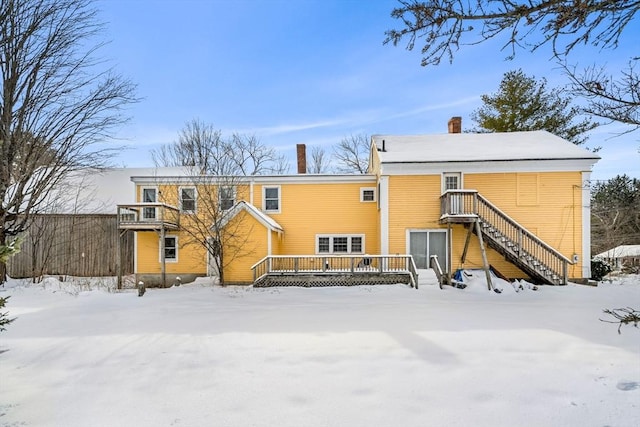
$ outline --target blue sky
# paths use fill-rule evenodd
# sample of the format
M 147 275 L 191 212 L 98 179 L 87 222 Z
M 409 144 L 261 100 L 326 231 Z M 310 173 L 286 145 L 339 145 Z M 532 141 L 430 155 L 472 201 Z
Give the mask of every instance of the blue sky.
M 130 108 L 131 120 L 117 135 L 127 147 L 116 160 L 118 166 L 153 166 L 149 150 L 175 140 L 185 122 L 197 118 L 228 134 L 235 132 L 254 134 L 265 144 L 274 147 L 291 159 L 291 173 L 295 172 L 294 156 L 296 143 L 324 146 L 328 152 L 342 138 L 351 134 L 415 134 L 446 133 L 448 118 L 462 115 L 464 129 L 473 127 L 469 114 L 481 105 L 480 95 L 495 92 L 504 73 L 521 67 L 527 75 L 547 78 L 550 87 L 563 86 L 567 82 L 545 48 L 534 54 L 518 50 L 515 60 L 507 61 L 499 39 L 476 46 L 463 46 L 451 65 L 446 61 L 437 67 L 420 67 L 420 53 L 382 44 L 385 30 L 399 26 L 390 16 L 396 0 L 185 0 L 99 0 L 100 19 L 108 23 L 104 36 L 111 42 L 99 52 L 119 72 L 137 83 L 141 102 Z M 622 173 L 640 178 L 640 132 L 616 138 L 614 134 L 625 129 L 619 125 L 611 125 L 592 131 L 588 146 L 603 146 L 599 154 L 603 159 L 594 167 L 593 179 L 607 179 Z M 640 33 L 640 24 L 635 20 L 616 51 L 601 51 L 591 47 L 582 49 L 570 59 L 586 66 L 595 59 L 612 67 L 623 67 L 637 50 L 631 35 Z

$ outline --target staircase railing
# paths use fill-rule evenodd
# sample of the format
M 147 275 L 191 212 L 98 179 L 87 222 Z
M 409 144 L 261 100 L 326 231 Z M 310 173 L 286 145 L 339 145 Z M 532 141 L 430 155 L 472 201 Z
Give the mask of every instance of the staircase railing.
M 552 284 L 568 284 L 568 266 L 573 262 L 529 231 L 474 190 L 447 190 L 441 200 L 443 217 L 464 216 L 481 222 L 483 234 L 487 236 L 492 243 L 499 246 L 517 265 L 529 273 L 533 272 L 540 278 Z

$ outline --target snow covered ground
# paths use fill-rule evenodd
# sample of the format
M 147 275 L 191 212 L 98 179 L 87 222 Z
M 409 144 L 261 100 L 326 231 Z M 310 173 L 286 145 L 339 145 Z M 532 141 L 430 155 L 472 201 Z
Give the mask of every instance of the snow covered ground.
M 126 426 L 145 427 L 174 426 L 368 426 L 640 426 L 640 329 L 625 325 L 619 335 L 616 324 L 601 322 L 603 308 L 640 307 L 640 278 L 630 276 L 594 287 L 575 285 L 515 291 L 509 284 L 501 294 L 485 291 L 485 285 L 472 283 L 465 289 L 439 289 L 431 271 L 422 271 L 419 291 L 403 285 L 342 288 L 220 288 L 201 282 L 168 289 L 149 289 L 142 299 L 132 290 L 117 293 L 104 290 L 108 283 L 91 282 L 77 287 L 49 278 L 43 284 L 27 286 L 11 280 L 0 294 L 10 297 L 5 311 L 18 319 L 0 334 L 0 426 Z

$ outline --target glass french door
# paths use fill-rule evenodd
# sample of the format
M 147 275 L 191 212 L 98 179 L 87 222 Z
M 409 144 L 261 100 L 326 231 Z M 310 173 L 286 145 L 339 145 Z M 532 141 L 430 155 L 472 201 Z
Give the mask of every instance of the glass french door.
M 418 269 L 426 269 L 430 268 L 430 257 L 436 254 L 441 267 L 446 270 L 447 268 L 447 234 L 446 230 L 427 230 L 423 231 L 409 231 L 409 253 L 412 255 Z

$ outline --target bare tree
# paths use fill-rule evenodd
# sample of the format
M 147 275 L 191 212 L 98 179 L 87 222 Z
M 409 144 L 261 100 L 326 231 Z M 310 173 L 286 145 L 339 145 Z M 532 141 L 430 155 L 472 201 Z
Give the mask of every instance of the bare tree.
M 563 60 L 579 45 L 590 45 L 604 49 L 615 49 L 626 27 L 634 18 L 640 7 L 640 0 L 530 0 L 525 2 L 508 0 L 477 1 L 457 0 L 399 0 L 400 6 L 391 11 L 391 16 L 401 21 L 401 28 L 386 31 L 385 43 L 397 45 L 405 39 L 407 50 L 413 50 L 418 42 L 422 44 L 422 66 L 438 65 L 445 56 L 451 63 L 461 45 L 476 45 L 502 35 L 507 37 L 502 49 L 510 49 L 507 59 L 512 59 L 519 47 L 533 52 L 544 45 L 551 44 L 553 54 L 564 68 L 574 86 L 575 93 L 587 98 L 591 102 L 584 112 L 604 118 L 632 125 L 637 130 L 639 102 L 638 95 L 638 77 L 632 64 L 638 59 L 632 57 L 629 69 L 623 72 L 617 82 L 605 76 L 604 68 L 592 67 L 581 73 L 574 67 L 568 67 Z
M 640 240 L 640 179 L 630 177 L 626 175 L 619 175 L 607 181 L 596 182 L 591 189 L 592 194 L 591 201 L 591 215 L 592 253 L 599 253 L 620 245 L 631 244 L 638 244 Z
M 103 70 L 103 62 L 95 56 L 102 43 L 95 41 L 103 27 L 90 0 L 2 0 L 0 7 L 0 64 L 2 83 L 0 114 L 0 199 L 2 203 L 0 210 L 0 245 L 5 245 L 28 227 L 30 216 L 42 210 L 52 188 L 71 172 L 86 168 L 100 168 L 106 166 L 117 149 L 101 146 L 126 119 L 122 112 L 125 106 L 135 101 L 135 85 L 109 69 Z M 4 264 L 1 264 L 0 280 L 4 280 Z
M 247 176 L 286 172 L 289 166 L 284 156 L 278 156 L 273 148 L 264 146 L 256 137 L 234 134 L 226 140 L 218 129 L 199 120 L 193 120 L 186 123 L 179 135 L 178 141 L 163 146 L 151 153 L 157 166 L 188 166 L 190 188 L 182 188 L 179 197 L 182 211 L 194 211 L 192 215 L 184 215 L 182 230 L 188 235 L 184 245 L 195 244 L 206 249 L 209 259 L 217 273 L 221 283 L 224 284 L 224 271 L 233 261 L 252 253 L 254 249 L 250 243 L 251 231 L 238 213 L 236 207 L 240 201 L 249 199 L 248 192 Z M 193 205 L 185 208 L 185 201 Z
M 248 198 L 248 186 L 244 176 L 223 176 L 201 175 L 194 170 L 189 178 L 197 193 L 193 215 L 183 215 L 181 222 L 182 229 L 187 236 L 182 245 L 196 245 L 206 249 L 210 268 L 212 267 L 218 277 L 221 285 L 225 285 L 225 270 L 235 261 L 253 253 L 255 249 L 250 242 L 250 238 L 253 232 L 248 224 L 235 209 L 239 201 Z M 184 204 L 184 199 L 181 194 L 179 203 Z M 180 191 L 189 190 L 183 187 Z
M 321 146 L 312 146 L 310 154 L 310 162 L 307 163 L 307 173 L 314 174 L 319 174 L 328 173 L 330 170 L 330 159 L 327 155 L 326 150 Z
M 334 147 L 333 156 L 337 163 L 337 170 L 342 173 L 350 173 L 363 174 L 367 173 L 370 151 L 370 138 L 365 134 L 358 134 L 345 137 Z
M 616 77 L 607 72 L 604 67 L 594 65 L 579 72 L 575 67 L 570 67 L 565 64 L 564 68 L 572 84 L 572 91 L 574 95 L 585 98 L 589 101 L 583 112 L 614 122 L 618 122 L 631 125 L 630 129 L 621 133 L 632 132 L 640 128 L 640 77 L 635 68 L 638 59 L 634 58 L 629 61 L 627 68 L 620 71 L 620 75 Z
M 157 166 L 193 166 L 201 174 L 223 176 L 240 176 L 274 174 L 285 174 L 289 168 L 288 163 L 283 155 L 278 155 L 274 149 L 263 144 L 254 136 L 249 136 L 235 133 L 228 139 L 224 138 L 220 130 L 216 130 L 213 126 L 197 119 L 193 119 L 185 124 L 184 128 L 180 131 L 178 141 L 163 145 L 158 149 L 151 152 L 153 160 Z

